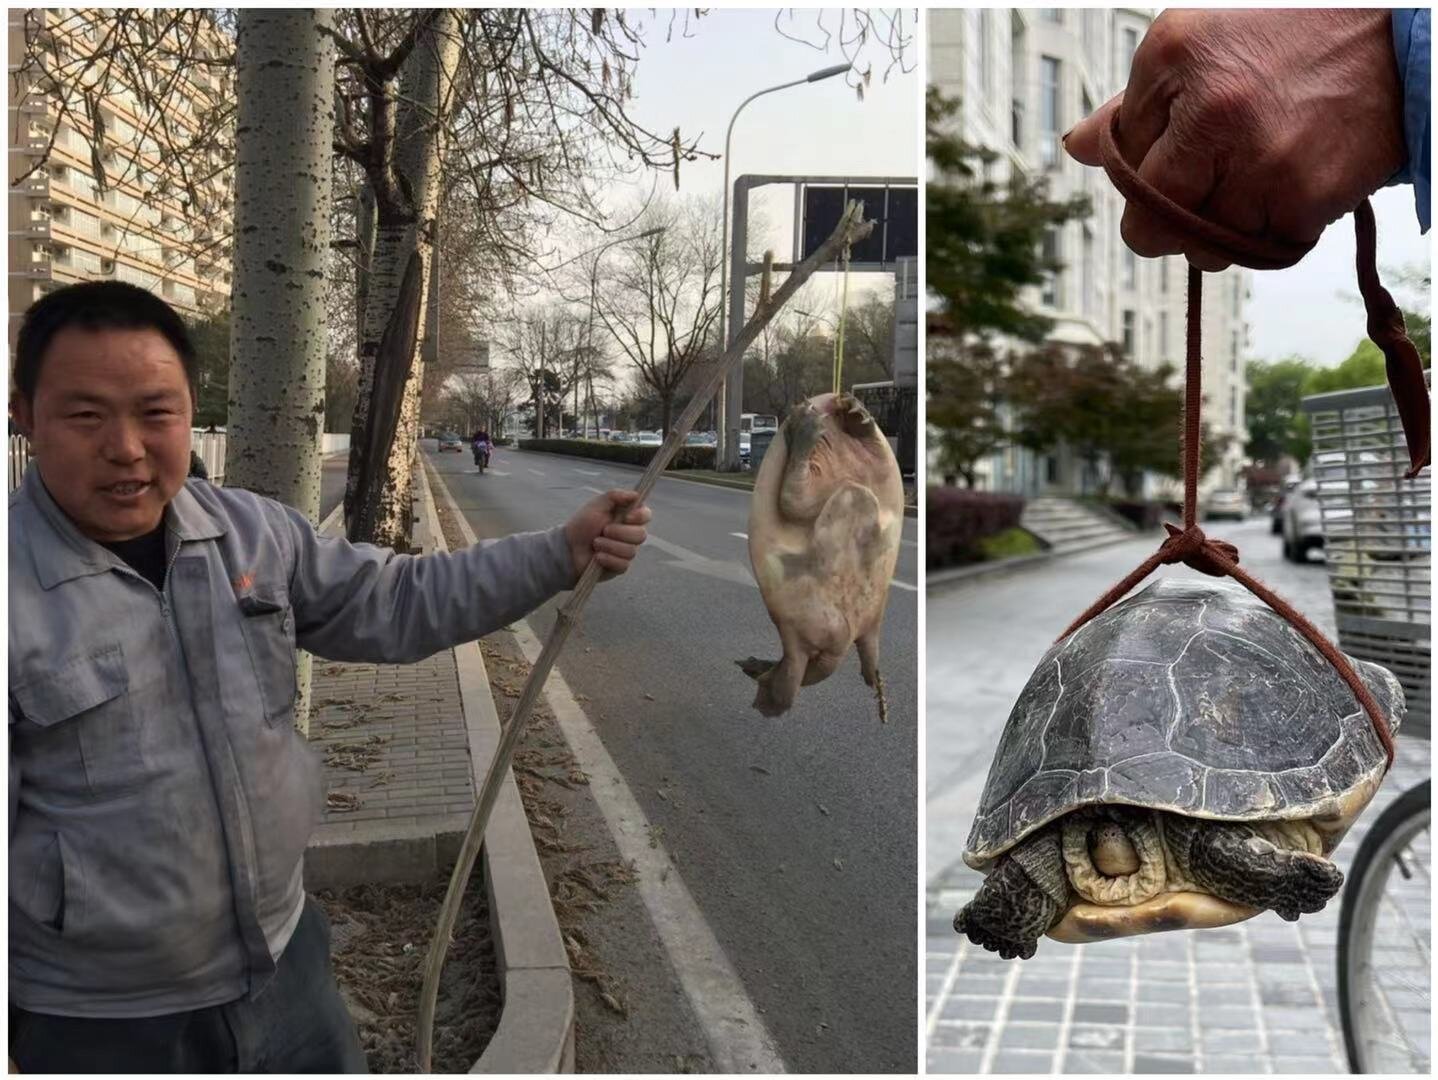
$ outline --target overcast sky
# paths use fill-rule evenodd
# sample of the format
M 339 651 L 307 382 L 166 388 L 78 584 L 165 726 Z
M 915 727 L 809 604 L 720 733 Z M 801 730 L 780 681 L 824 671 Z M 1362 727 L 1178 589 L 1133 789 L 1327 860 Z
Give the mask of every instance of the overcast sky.
M 1273 360 L 1296 354 L 1326 366 L 1336 365 L 1349 356 L 1365 335 L 1365 316 L 1356 286 L 1353 220 L 1351 214 L 1326 230 L 1315 249 L 1295 267 L 1280 271 L 1255 271 L 1248 319 L 1252 328 L 1250 358 Z M 1420 235 L 1411 185 L 1383 189 L 1372 198 L 1378 229 L 1378 264 L 1383 282 L 1405 308 L 1419 301 L 1416 291 L 1396 286 L 1396 271 L 1417 265 L 1426 271 L 1431 267 L 1431 234 Z M 1420 306 L 1429 307 L 1425 296 Z
M 819 174 L 917 177 L 919 168 L 921 111 L 920 42 L 906 10 L 905 30 L 911 37 L 905 56 L 907 75 L 896 65 L 884 81 L 889 52 L 870 43 L 856 58 L 861 65 L 872 62 L 875 70 L 862 102 L 842 77 L 786 89 L 757 99 L 745 108 L 734 129 L 731 180 L 745 173 Z M 644 26 L 646 42 L 637 67 L 633 115 L 652 130 L 667 133 L 678 124 L 685 139 L 700 135 L 700 148 L 722 156 L 726 128 L 737 106 L 753 92 L 803 76 L 846 59 L 835 42 L 825 50 L 787 39 L 776 29 L 774 9 L 719 9 L 691 22 L 687 38 L 677 30 L 666 42 L 669 12 L 630 11 L 626 16 Z M 780 258 L 788 257 L 794 191 L 787 187 L 755 193 L 750 205 L 767 219 Z M 723 159 L 681 164 L 680 194 L 723 195 Z M 835 27 L 836 9 L 794 11 L 784 30 L 817 42 L 822 39 L 819 18 Z M 653 173 L 627 189 L 617 185 L 608 198 L 615 213 L 651 189 Z M 838 275 L 816 275 L 811 292 L 837 293 Z M 866 284 L 892 289 L 892 277 L 872 274 L 852 284 L 862 292 Z M 665 174 L 658 182 L 672 192 L 672 180 Z M 593 247 L 592 234 L 580 247 Z

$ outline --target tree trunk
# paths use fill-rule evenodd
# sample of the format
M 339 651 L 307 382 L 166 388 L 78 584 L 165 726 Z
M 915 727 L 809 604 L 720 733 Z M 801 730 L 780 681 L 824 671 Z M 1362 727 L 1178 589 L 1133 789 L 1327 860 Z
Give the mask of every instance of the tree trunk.
M 363 340 L 363 331 L 369 284 L 369 269 L 373 257 L 375 233 L 375 220 L 376 210 L 373 189 L 366 179 L 361 183 L 358 195 L 356 227 L 357 252 L 355 329 L 357 342 Z
M 667 438 L 672 426 L 673 406 L 673 390 L 661 396 L 662 435 Z
M 226 484 L 263 494 L 296 508 L 313 523 L 318 521 L 326 364 L 325 269 L 330 241 L 332 180 L 333 47 L 321 31 L 334 22 L 332 10 L 248 8 L 239 11 L 237 41 L 236 183 Z M 310 675 L 309 655 L 300 653 L 295 722 L 307 734 Z
M 381 356 L 380 344 L 385 332 L 413 317 L 420 328 L 426 324 L 428 282 L 434 255 L 434 230 L 439 192 L 440 134 L 444 126 L 433 119 L 450 108 L 459 47 L 455 11 L 442 8 L 422 31 L 401 72 L 393 162 L 411 201 L 409 207 L 378 206 L 374 249 L 359 350 L 361 367 L 345 505 L 349 538 L 406 551 L 409 545 L 413 468 L 423 374 L 419 334 L 401 354 Z M 400 400 L 393 438 L 369 451 L 372 407 L 379 378 L 382 399 L 396 391 Z M 400 310 L 401 287 L 414 264 L 420 273 L 418 311 Z

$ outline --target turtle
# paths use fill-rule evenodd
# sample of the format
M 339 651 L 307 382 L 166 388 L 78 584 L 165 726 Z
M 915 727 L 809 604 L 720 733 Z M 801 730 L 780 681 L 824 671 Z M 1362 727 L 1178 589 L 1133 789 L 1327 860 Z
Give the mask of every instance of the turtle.
M 758 683 L 753 707 L 765 716 L 779 716 L 792 707 L 800 687 L 818 683 L 834 672 L 851 646 L 857 646 L 863 680 L 878 694 L 881 719 L 885 709 L 879 663 L 879 637 L 890 583 L 900 548 L 904 509 L 903 483 L 894 453 L 872 415 L 854 395 L 826 393 L 800 403 L 790 411 L 765 454 L 756 477 L 750 507 L 748 545 L 753 574 L 771 618 L 779 631 L 783 652 L 778 662 L 750 657 L 736 663 Z
M 1040 936 L 1076 943 L 1165 930 L 1225 926 L 1271 909 L 1288 922 L 1322 909 L 1344 880 L 1328 857 L 1384 779 L 1388 760 L 1370 717 L 1324 656 L 1286 620 L 1238 585 L 1167 576 L 1110 608 L 1049 649 L 1015 704 L 1001 737 L 963 858 L 986 877 L 954 922 L 956 930 L 1005 958 L 1034 956 Z M 1387 668 L 1349 658 L 1396 733 L 1405 707 L 1402 686 Z

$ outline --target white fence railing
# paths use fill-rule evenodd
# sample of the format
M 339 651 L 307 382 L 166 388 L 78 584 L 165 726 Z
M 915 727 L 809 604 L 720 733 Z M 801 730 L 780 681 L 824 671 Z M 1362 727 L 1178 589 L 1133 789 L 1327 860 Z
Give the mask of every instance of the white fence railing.
M 199 456 L 204 464 L 211 482 L 223 485 L 226 438 L 225 432 L 210 432 L 195 430 L 192 434 L 192 448 Z M 30 457 L 28 441 L 23 435 L 13 434 L 9 436 L 8 455 L 8 491 L 14 491 L 19 486 Z M 345 452 L 349 449 L 350 437 L 348 433 L 324 433 L 322 444 L 322 454 L 327 455 Z

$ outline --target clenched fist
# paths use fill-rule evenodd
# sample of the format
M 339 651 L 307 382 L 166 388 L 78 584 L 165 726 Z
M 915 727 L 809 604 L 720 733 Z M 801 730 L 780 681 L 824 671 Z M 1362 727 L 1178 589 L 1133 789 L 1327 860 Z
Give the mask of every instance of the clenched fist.
M 647 537 L 646 525 L 653 515 L 647 506 L 632 509 L 616 518 L 616 511 L 633 505 L 637 500 L 637 492 L 624 490 L 611 490 L 586 502 L 566 524 L 565 531 L 577 580 L 593 558 L 603 569 L 605 579 L 625 572 Z
M 1394 54 L 1391 15 L 1387 10 L 1216 10 L 1169 10 L 1156 19 L 1135 53 L 1127 87 L 1065 135 L 1065 150 L 1084 165 L 1100 166 L 1099 131 L 1118 110 L 1118 150 L 1148 184 L 1196 215 L 1244 234 L 1310 246 L 1326 226 L 1349 212 L 1405 165 L 1403 91 Z M 1228 258 L 1175 231 L 1149 211 L 1130 202 L 1121 221 L 1122 238 L 1140 256 L 1183 254 L 1201 270 L 1222 270 Z

